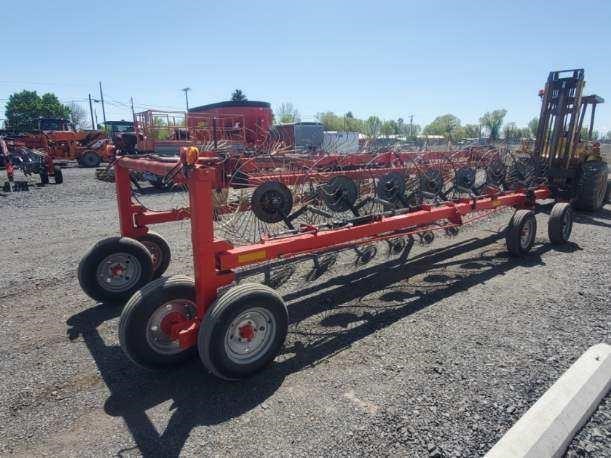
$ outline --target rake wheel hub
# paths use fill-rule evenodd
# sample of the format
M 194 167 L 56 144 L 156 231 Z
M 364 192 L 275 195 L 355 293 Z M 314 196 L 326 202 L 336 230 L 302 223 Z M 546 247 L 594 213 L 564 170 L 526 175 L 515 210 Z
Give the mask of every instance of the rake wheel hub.
M 358 187 L 356 183 L 348 177 L 339 175 L 333 178 L 327 183 L 319 188 L 319 190 L 321 197 L 329 209 L 335 212 L 344 212 L 353 207 L 358 197 Z
M 376 189 L 377 196 L 381 199 L 392 203 L 400 202 L 402 196 L 405 194 L 406 187 L 404 175 L 398 172 L 390 172 L 379 179 Z
M 475 185 L 476 175 L 476 169 L 468 167 L 464 167 L 457 170 L 455 174 L 455 185 L 464 188 L 470 189 Z
M 423 172 L 421 176 L 421 184 L 422 190 L 431 194 L 439 194 L 443 190 L 443 186 L 444 182 L 443 175 L 441 171 L 437 169 L 430 169 Z
M 289 189 L 282 183 L 275 181 L 270 181 L 264 183 L 256 188 L 251 198 L 251 207 L 253 212 L 258 219 L 267 223 L 276 223 L 281 221 L 290 214 L 293 206 L 293 198 Z

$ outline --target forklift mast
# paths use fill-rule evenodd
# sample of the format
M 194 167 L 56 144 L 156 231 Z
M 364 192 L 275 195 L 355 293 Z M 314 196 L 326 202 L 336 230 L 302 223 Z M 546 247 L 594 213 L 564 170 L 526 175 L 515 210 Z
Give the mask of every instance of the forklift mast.
M 592 106 L 587 140 L 591 141 L 595 114 L 597 104 L 603 103 L 604 99 L 596 95 L 584 96 L 583 91 L 585 84 L 583 69 L 573 69 L 573 70 L 551 71 L 544 89 L 540 94 L 542 98 L 542 103 L 534 150 L 534 154 L 551 170 L 569 169 L 578 158 L 577 147 L 582 140 L 580 136 L 588 105 Z

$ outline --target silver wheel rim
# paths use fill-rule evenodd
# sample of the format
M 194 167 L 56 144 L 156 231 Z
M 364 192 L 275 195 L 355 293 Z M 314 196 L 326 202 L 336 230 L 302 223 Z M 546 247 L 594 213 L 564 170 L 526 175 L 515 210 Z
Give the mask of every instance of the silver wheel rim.
M 160 265 L 162 261 L 162 256 L 163 258 L 162 252 L 158 244 L 148 240 L 141 240 L 141 242 L 146 248 L 152 256 L 153 266 L 153 270 L 157 270 Z
M 567 209 L 564 214 L 562 220 L 562 233 L 564 240 L 568 240 L 570 236 L 571 231 L 572 227 L 572 217 L 570 209 Z
M 113 253 L 103 259 L 96 269 L 96 277 L 99 285 L 105 290 L 113 292 L 122 292 L 128 290 L 138 283 L 141 277 L 142 271 L 140 263 L 136 257 L 127 253 Z
M 520 239 L 520 245 L 523 250 L 527 249 L 532 240 L 534 235 L 533 231 L 534 227 L 534 222 L 532 218 L 528 218 L 525 222 L 521 230 Z
M 196 307 L 194 302 L 186 299 L 177 299 L 163 304 L 152 314 L 147 323 L 146 332 L 146 339 L 148 344 L 155 352 L 165 355 L 173 355 L 185 350 L 180 347 L 178 339 L 172 339 L 170 334 L 173 324 L 192 320 L 196 314 Z
M 225 351 L 228 358 L 235 364 L 246 365 L 255 362 L 263 356 L 269 349 L 273 343 L 277 328 L 276 321 L 272 313 L 267 309 L 260 307 L 255 307 L 244 311 L 233 320 L 227 330 L 224 341 Z

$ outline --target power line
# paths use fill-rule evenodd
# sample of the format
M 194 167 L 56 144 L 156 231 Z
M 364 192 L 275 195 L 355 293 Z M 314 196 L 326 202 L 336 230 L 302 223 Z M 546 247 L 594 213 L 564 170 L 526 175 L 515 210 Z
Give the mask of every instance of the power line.
M 90 84 L 84 83 L 60 83 L 42 82 L 22 81 L 0 80 L 0 84 L 25 84 L 32 85 L 55 86 L 87 86 Z

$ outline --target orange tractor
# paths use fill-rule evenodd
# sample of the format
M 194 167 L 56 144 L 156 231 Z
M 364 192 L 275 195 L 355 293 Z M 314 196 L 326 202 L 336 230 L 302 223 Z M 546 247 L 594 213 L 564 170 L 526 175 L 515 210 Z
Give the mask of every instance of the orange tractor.
M 62 160 L 75 160 L 83 167 L 97 167 L 101 161 L 108 161 L 112 155 L 112 149 L 108 147 L 110 142 L 102 131 L 75 131 L 68 120 L 55 118 L 39 118 L 37 131 L 22 134 L 19 139 L 26 147 L 47 152 L 55 161 Z

